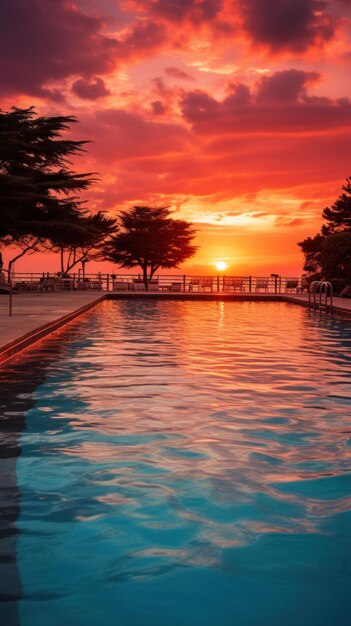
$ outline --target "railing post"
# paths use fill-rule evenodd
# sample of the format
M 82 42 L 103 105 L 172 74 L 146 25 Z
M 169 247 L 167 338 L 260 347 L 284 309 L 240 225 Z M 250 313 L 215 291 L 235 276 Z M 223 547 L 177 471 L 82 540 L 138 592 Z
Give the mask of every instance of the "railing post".
M 9 316 L 12 316 L 13 307 L 12 298 L 13 293 L 11 275 L 9 271 L 9 270 L 4 269 L 0 270 L 3 272 L 7 272 L 8 276 L 9 294 Z
M 183 292 L 187 291 L 186 290 L 186 275 L 183 275 Z
M 106 282 L 107 288 L 106 286 L 107 292 L 109 292 L 110 276 L 108 272 L 106 278 Z
M 220 289 L 220 277 L 221 276 L 217 275 L 217 293 L 219 293 Z
M 249 276 L 249 293 L 251 293 L 252 289 L 252 276 Z
M 322 308 L 322 301 L 323 287 L 324 283 L 322 281 L 317 287 L 319 290 L 319 313 L 321 316 Z

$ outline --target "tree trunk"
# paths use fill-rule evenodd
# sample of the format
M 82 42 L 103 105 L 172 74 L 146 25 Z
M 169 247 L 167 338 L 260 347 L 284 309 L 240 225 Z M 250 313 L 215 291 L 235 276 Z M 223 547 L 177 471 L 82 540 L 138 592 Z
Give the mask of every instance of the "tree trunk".
M 148 292 L 149 288 L 149 285 L 147 271 L 147 266 L 143 266 L 142 268 L 143 272 L 143 283 L 144 281 L 145 288 Z
M 70 262 L 71 254 L 69 260 L 69 261 L 66 268 L 65 273 L 67 273 L 72 270 L 72 268 L 78 264 L 78 263 L 86 261 L 89 254 L 90 250 L 88 250 L 81 256 L 72 260 L 74 261 L 71 264 Z
M 64 274 L 67 274 L 71 268 L 71 267 L 75 264 L 71 265 L 72 251 L 70 251 L 68 257 L 66 267 L 64 269 Z
M 63 275 L 64 271 L 64 249 L 62 246 L 60 250 L 61 264 L 61 272 Z
M 34 250 L 37 244 L 33 244 L 35 245 L 29 246 L 23 250 L 22 251 L 22 252 L 13 258 L 9 260 L 8 267 L 8 279 L 10 282 L 10 277 L 12 269 L 12 267 L 15 262 L 16 261 L 21 258 L 27 253 L 32 250 Z
M 159 268 L 158 264 L 157 266 L 152 266 L 150 270 L 150 274 L 149 279 L 151 280 L 156 272 Z

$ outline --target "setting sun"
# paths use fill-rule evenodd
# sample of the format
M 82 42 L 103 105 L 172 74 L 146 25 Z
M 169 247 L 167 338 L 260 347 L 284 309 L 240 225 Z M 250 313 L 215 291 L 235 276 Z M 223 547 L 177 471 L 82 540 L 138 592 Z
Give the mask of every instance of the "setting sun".
M 226 262 L 222 261 L 216 261 L 215 264 L 216 269 L 219 271 L 224 271 L 228 268 L 228 264 Z

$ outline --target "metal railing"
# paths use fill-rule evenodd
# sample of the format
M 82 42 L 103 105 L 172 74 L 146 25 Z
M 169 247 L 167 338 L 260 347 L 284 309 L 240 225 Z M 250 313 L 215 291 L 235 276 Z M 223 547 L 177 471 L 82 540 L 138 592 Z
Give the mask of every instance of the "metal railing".
M 313 312 L 314 314 L 318 312 L 320 315 L 321 313 L 333 315 L 333 287 L 330 281 L 325 281 L 321 280 L 319 281 L 313 281 L 310 285 L 308 297 L 308 302 L 309 310 Z
M 155 291 L 175 293 L 218 293 L 229 294 L 300 293 L 302 289 L 302 280 L 298 277 L 285 277 L 275 274 L 268 276 L 232 276 L 222 275 L 210 276 L 206 275 L 164 274 L 155 275 L 148 285 L 148 291 Z M 73 273 L 68 276 L 61 276 L 51 273 L 32 273 L 17 273 L 12 275 L 11 280 L 14 291 L 20 292 L 37 291 L 102 291 L 107 292 L 146 291 L 141 274 L 121 274 L 99 273 L 85 275 Z

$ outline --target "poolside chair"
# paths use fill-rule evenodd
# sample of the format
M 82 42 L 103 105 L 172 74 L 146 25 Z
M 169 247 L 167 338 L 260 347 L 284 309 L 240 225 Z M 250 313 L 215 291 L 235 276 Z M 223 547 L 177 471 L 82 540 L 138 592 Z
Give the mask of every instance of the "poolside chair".
M 150 280 L 148 284 L 148 290 L 154 292 L 159 291 L 159 284 L 157 279 L 153 280 Z
M 243 279 L 239 278 L 223 277 L 223 291 L 226 292 L 244 292 L 245 290 L 245 285 Z
M 15 283 L 13 288 L 17 291 L 38 291 L 41 287 L 41 283 L 42 282 L 38 281 L 24 280 L 26 281 L 20 281 Z
M 298 292 L 298 280 L 287 280 L 286 283 L 285 288 L 285 292 Z
M 182 290 L 182 283 L 180 282 L 173 282 L 169 287 L 169 291 L 172 292 L 181 292 Z
M 80 280 L 76 282 L 76 288 L 81 291 L 84 290 L 88 290 L 92 289 L 91 279 L 84 279 L 84 280 Z
M 73 278 L 67 277 L 61 277 L 57 279 L 57 286 L 60 290 L 67 291 L 73 290 L 75 282 Z
M 129 283 L 126 281 L 120 280 L 118 281 L 114 281 L 113 284 L 113 290 L 116 291 L 128 291 L 129 289 Z
M 0 293 L 5 294 L 3 293 L 8 293 L 10 290 L 10 288 L 8 284 L 7 285 L 6 277 L 4 273 L 5 272 L 0 271 Z
M 139 279 L 134 279 L 132 284 L 133 286 L 133 290 L 136 291 L 146 291 L 146 289 L 145 285 L 143 281 Z
M 60 283 L 58 279 L 54 277 L 46 277 L 41 281 L 40 285 L 40 289 L 46 291 L 57 291 L 61 290 L 62 285 Z
M 197 292 L 199 292 L 208 290 L 212 292 L 213 290 L 213 278 L 211 277 L 192 277 L 189 284 L 189 292 L 199 291 Z
M 255 291 L 258 292 L 261 290 L 263 290 L 266 292 L 270 291 L 269 290 L 269 280 L 267 279 L 258 279 L 257 278 Z

